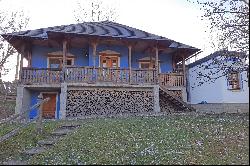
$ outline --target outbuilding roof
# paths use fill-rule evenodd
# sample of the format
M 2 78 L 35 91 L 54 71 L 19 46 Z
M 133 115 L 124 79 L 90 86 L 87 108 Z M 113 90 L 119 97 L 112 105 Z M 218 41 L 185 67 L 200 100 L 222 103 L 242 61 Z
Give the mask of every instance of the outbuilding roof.
M 217 51 L 207 56 L 187 65 L 189 69 L 190 68 L 192 68 L 193 67 L 201 64 L 210 60 L 219 56 L 222 56 L 233 57 L 237 55 L 238 56 L 244 56 L 244 53 L 239 52 L 235 51 L 219 50 L 221 51 Z

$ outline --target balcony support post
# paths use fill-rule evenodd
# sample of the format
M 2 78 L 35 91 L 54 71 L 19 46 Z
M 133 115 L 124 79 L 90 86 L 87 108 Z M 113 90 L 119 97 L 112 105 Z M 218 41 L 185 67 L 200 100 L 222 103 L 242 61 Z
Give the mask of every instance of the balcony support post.
M 183 53 L 182 58 L 182 63 L 183 67 L 182 65 L 183 71 L 183 82 L 185 88 L 186 86 L 186 75 L 185 62 L 185 57 Z
M 132 79 L 131 81 L 132 75 L 132 61 L 131 57 L 132 51 L 132 47 L 130 44 L 128 47 L 128 55 L 129 69 L 129 81 L 131 84 Z
M 93 65 L 95 69 L 96 66 L 96 52 L 97 46 L 97 42 L 93 42 L 92 44 L 93 50 Z
M 155 73 L 156 77 L 155 80 L 156 78 L 156 83 L 157 85 L 159 81 L 158 79 L 159 75 L 158 77 L 159 73 L 159 66 L 158 68 L 159 64 L 158 65 L 159 61 L 158 63 L 159 56 L 158 58 L 159 54 L 158 56 L 159 52 L 157 45 L 156 44 L 155 51 L 155 63 L 156 75 Z
M 19 81 L 21 81 L 22 70 L 23 66 L 23 60 L 24 56 L 26 49 L 25 51 L 26 44 L 23 44 L 21 50 L 21 55 L 20 64 L 19 77 Z
M 64 82 L 65 78 L 66 66 L 67 62 L 66 64 L 67 61 L 66 59 L 67 51 L 67 40 L 63 40 L 63 60 L 62 69 L 63 77 L 62 78 Z

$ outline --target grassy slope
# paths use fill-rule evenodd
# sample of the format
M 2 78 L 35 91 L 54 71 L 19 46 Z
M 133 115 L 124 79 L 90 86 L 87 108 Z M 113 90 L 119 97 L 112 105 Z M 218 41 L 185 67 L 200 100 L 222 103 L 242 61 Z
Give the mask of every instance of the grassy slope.
M 7 158 L 17 159 L 21 159 L 22 155 L 21 156 L 21 152 L 27 148 L 30 148 L 36 146 L 37 141 L 47 136 L 48 132 L 49 133 L 57 127 L 60 123 L 60 121 L 56 122 L 52 121 L 53 122 L 45 123 L 44 126 L 44 133 L 39 135 L 36 132 L 34 123 L 29 125 L 27 128 L 21 130 L 19 134 L 17 136 L 13 137 L 9 140 L 0 143 L 0 163 L 7 160 Z M 6 133 L 8 129 L 9 132 L 10 130 L 10 128 L 14 128 L 13 125 L 6 127 L 6 125 L 2 125 L 1 127 L 0 125 L 0 136 L 2 133 L 2 135 Z
M 219 116 L 182 116 L 158 117 L 154 117 L 142 118 L 138 117 L 119 119 L 105 119 L 89 120 L 76 132 L 71 135 L 66 137 L 61 141 L 51 150 L 43 154 L 34 156 L 29 162 L 33 164 L 249 164 L 249 116 L 232 116 L 227 115 Z

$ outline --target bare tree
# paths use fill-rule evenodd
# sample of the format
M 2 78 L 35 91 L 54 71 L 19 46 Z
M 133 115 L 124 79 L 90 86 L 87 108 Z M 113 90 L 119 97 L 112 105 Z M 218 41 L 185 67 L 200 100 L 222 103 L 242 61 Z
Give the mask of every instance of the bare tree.
M 102 1 L 98 0 L 90 1 L 85 0 L 87 1 L 78 1 L 76 10 L 74 10 L 74 15 L 75 19 L 77 22 L 92 21 L 106 21 L 104 20 L 114 21 L 116 20 L 118 15 L 117 14 L 115 7 L 111 6 L 105 6 Z
M 217 79 L 224 76 L 228 76 L 230 72 L 241 72 L 249 70 L 249 1 L 247 0 L 198 0 L 192 3 L 196 3 L 201 6 L 201 10 L 203 11 L 202 20 L 209 21 L 210 37 L 210 41 L 213 47 L 214 51 L 220 51 L 218 57 L 214 58 L 206 64 L 199 65 L 199 68 L 205 72 L 201 72 L 197 73 L 197 86 L 204 84 L 206 82 L 213 82 Z
M 27 26 L 29 19 L 24 13 L 23 11 L 17 11 L 9 13 L 10 12 L 0 11 L 0 34 L 4 34 L 14 32 L 20 31 L 24 29 Z M 11 56 L 17 52 L 16 49 L 3 39 L 1 35 L 0 38 L 0 79 L 2 78 L 1 76 L 7 74 L 9 70 L 10 69 L 6 66 L 5 65 L 8 61 Z

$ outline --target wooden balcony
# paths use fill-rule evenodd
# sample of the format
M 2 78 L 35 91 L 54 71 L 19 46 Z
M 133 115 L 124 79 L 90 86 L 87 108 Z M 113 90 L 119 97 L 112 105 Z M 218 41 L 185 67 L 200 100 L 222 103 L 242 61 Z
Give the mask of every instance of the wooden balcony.
M 64 78 L 63 79 L 63 74 L 62 70 L 58 69 L 50 68 L 27 68 L 23 67 L 21 73 L 21 83 L 24 84 L 45 84 L 43 83 L 52 84 L 57 84 L 62 82 Z
M 72 83 L 90 83 L 103 82 L 107 82 L 115 84 L 126 84 L 137 85 L 148 84 L 153 85 L 157 84 L 157 82 L 161 85 L 165 87 L 179 87 L 184 86 L 183 74 L 171 73 L 160 73 L 158 78 L 156 74 L 156 70 L 152 69 L 132 69 L 131 71 L 127 68 L 111 68 L 89 67 L 68 67 L 63 71 L 59 69 L 45 68 L 22 68 L 21 79 L 20 84 L 58 84 L 63 82 Z M 159 79 L 159 81 L 156 80 Z
M 167 88 L 172 87 L 183 87 L 185 86 L 184 81 L 184 75 L 180 73 L 160 73 L 159 76 L 159 84 L 162 86 Z
M 104 82 L 109 82 L 117 84 L 156 84 L 156 79 L 155 74 L 156 76 L 156 70 L 135 69 L 131 70 L 131 76 L 130 74 L 130 70 L 125 68 L 103 68 L 95 67 L 97 68 L 91 67 L 70 67 L 66 69 L 65 76 L 65 81 L 68 82 L 83 82 L 87 83 Z

